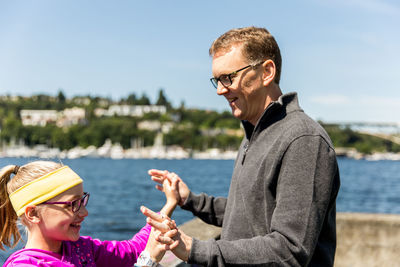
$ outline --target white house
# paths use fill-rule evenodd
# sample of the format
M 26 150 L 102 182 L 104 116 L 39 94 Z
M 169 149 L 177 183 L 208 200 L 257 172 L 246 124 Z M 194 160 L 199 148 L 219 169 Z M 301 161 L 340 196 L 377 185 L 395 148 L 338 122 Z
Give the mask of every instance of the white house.
M 99 117 L 102 116 L 125 116 L 140 117 L 147 113 L 151 113 L 152 112 L 156 113 L 165 114 L 166 112 L 166 108 L 165 106 L 157 105 L 112 105 L 107 109 L 109 110 L 98 108 L 95 111 L 95 115 Z
M 56 122 L 58 117 L 58 112 L 55 110 L 22 110 L 20 111 L 20 115 L 22 122 L 22 124 L 26 126 L 28 125 L 37 126 L 46 126 L 46 124 Z
M 56 124 L 59 127 L 66 127 L 80 123 L 81 123 L 85 122 L 86 114 L 85 109 L 76 107 L 72 107 L 74 108 L 64 109 L 63 111 L 59 112 L 59 117 Z
M 21 120 L 23 125 L 28 126 L 26 125 L 37 126 L 45 126 L 49 123 L 55 123 L 59 127 L 67 127 L 76 124 L 84 122 L 86 116 L 85 109 L 76 107 L 64 110 L 59 112 L 55 110 L 21 110 L 20 113 Z

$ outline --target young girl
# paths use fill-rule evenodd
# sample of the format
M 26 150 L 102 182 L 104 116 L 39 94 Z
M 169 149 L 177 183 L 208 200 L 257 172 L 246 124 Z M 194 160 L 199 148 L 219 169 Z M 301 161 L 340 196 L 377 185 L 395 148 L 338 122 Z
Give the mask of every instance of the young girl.
M 27 242 L 24 248 L 12 254 L 2 266 L 133 266 L 137 260 L 140 253 L 145 250 L 144 256 L 149 257 L 154 262 L 160 261 L 165 252 L 165 246 L 155 241 L 156 237 L 162 234 L 151 230 L 151 226 L 147 225 L 140 230 L 131 240 L 119 241 L 102 241 L 86 236 L 80 236 L 81 225 L 88 213 L 86 207 L 90 194 L 83 191 L 83 180 L 70 168 L 54 162 L 46 161 L 35 161 L 20 167 L 13 165 L 5 166 L 0 172 L 0 229 L 2 229 L 0 237 L 0 249 L 4 250 L 4 246 L 13 247 L 21 239 L 17 225 L 18 220 L 26 227 L 27 235 Z M 177 204 L 176 198 L 166 192 L 167 200 L 165 205 L 160 212 L 167 238 L 176 235 L 176 225 L 169 218 Z M 172 248 L 178 243 L 171 243 Z M 11 174 L 15 175 L 11 180 Z

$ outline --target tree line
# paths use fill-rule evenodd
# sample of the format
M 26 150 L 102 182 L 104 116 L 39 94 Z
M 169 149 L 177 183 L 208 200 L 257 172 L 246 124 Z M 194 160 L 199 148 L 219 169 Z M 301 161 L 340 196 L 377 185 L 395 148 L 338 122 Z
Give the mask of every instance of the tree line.
M 42 94 L 30 96 L 0 96 L 0 144 L 5 145 L 12 143 L 22 143 L 28 146 L 43 144 L 63 150 L 78 146 L 87 147 L 92 145 L 98 147 L 102 146 L 106 140 L 110 139 L 113 143 L 120 143 L 124 149 L 134 146 L 135 140 L 144 146 L 152 146 L 157 132 L 138 128 L 138 124 L 142 121 L 149 120 L 158 121 L 164 123 L 170 122 L 174 125 L 171 130 L 162 137 L 165 146 L 175 145 L 194 150 L 204 150 L 208 148 L 219 148 L 225 150 L 236 150 L 241 143 L 242 135 L 229 133 L 223 130 L 230 129 L 240 133 L 240 122 L 228 111 L 221 112 L 197 109 L 186 108 L 183 101 L 178 107 L 173 107 L 161 88 L 157 99 L 153 104 L 145 94 L 138 96 L 133 93 L 117 101 L 102 97 L 94 96 L 77 96 L 67 100 L 62 90 L 55 96 L 51 96 Z M 320 123 L 330 135 L 335 147 L 342 147 L 355 148 L 360 152 L 367 154 L 375 152 L 400 152 L 400 146 L 390 141 L 376 137 L 358 133 L 348 128 L 342 128 L 338 125 Z M 44 126 L 23 126 L 19 115 L 21 109 L 46 109 L 61 110 L 76 106 L 86 109 L 87 119 L 85 124 L 78 124 L 65 128 L 60 128 L 53 124 L 48 124 Z M 167 109 L 167 114 L 148 113 L 141 117 L 125 117 L 121 116 L 105 117 L 96 117 L 93 112 L 97 108 L 106 108 L 113 104 L 142 105 L 164 105 Z M 206 133 L 211 129 L 221 129 L 221 131 L 213 134 Z
M 164 135 L 164 145 L 177 145 L 188 149 L 203 150 L 209 148 L 236 149 L 241 141 L 241 136 L 227 134 L 209 135 L 203 134 L 204 130 L 213 128 L 230 129 L 240 129 L 240 123 L 228 112 L 220 112 L 186 108 L 183 101 L 179 107 L 174 108 L 161 88 L 157 99 L 153 104 L 145 94 L 137 96 L 133 93 L 117 101 L 113 101 L 109 98 L 88 96 L 80 96 L 67 99 L 61 90 L 56 97 L 42 94 L 28 97 L 18 96 L 14 97 L 4 96 L 0 98 L 0 143 L 7 144 L 20 142 L 28 146 L 43 144 L 63 150 L 78 146 L 85 147 L 92 146 L 101 147 L 108 138 L 114 143 L 120 143 L 123 148 L 130 148 L 135 141 L 139 141 L 142 146 L 152 146 L 157 132 L 138 128 L 138 124 L 142 121 L 148 120 L 159 121 L 163 123 L 170 122 L 174 125 L 171 131 Z M 86 124 L 78 124 L 65 128 L 60 128 L 53 124 L 48 124 L 44 126 L 31 126 L 23 125 L 19 114 L 21 109 L 34 109 L 61 110 L 73 107 L 81 107 L 85 109 L 87 116 Z M 148 113 L 141 117 L 114 116 L 110 117 L 96 117 L 93 112 L 97 108 L 106 108 L 113 104 L 142 105 L 164 105 L 167 109 L 167 114 Z

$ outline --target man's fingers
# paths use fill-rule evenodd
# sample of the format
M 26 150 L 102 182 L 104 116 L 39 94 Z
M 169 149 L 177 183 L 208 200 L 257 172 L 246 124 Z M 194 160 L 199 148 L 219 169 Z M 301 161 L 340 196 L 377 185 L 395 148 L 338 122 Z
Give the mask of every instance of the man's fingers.
M 183 182 L 182 180 L 177 174 L 173 173 L 168 173 L 170 174 L 166 175 L 166 178 L 170 181 L 171 185 L 175 184 L 175 185 L 179 183 L 180 182 L 184 183 Z
M 179 244 L 179 240 L 175 240 L 165 235 L 162 235 L 160 232 L 155 238 L 157 242 L 158 242 L 164 245 L 164 249 L 167 250 L 172 250 L 176 248 Z
M 179 244 L 179 240 L 175 240 L 172 244 L 168 245 L 168 249 L 171 250 L 175 249 Z
M 178 186 L 179 180 L 178 179 L 174 179 L 171 183 L 171 189 L 175 190 L 176 192 L 178 190 Z
M 163 234 L 160 232 L 159 231 L 157 235 L 156 233 L 155 239 L 159 242 L 165 244 L 171 245 L 177 240 L 172 239 L 171 235 L 172 236 L 176 235 L 177 231 L 178 230 L 174 230 L 170 231 L 166 232 L 168 233 Z
M 178 231 L 177 229 L 173 229 L 169 231 L 164 234 L 164 236 L 171 238 L 175 236 L 178 232 Z

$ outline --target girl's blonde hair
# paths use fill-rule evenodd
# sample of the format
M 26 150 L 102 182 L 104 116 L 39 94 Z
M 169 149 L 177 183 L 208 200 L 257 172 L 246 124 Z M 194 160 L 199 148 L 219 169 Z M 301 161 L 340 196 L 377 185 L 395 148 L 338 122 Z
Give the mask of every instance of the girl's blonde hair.
M 0 229 L 2 229 L 0 233 L 0 249 L 5 250 L 4 246 L 13 247 L 20 241 L 21 237 L 17 225 L 18 217 L 12 206 L 8 195 L 15 191 L 22 186 L 36 179 L 61 167 L 62 167 L 62 164 L 50 161 L 35 161 L 20 167 L 16 165 L 9 165 L 1 169 L 0 174 Z M 15 176 L 11 179 L 11 174 L 15 174 Z M 25 215 L 21 215 L 22 218 Z

